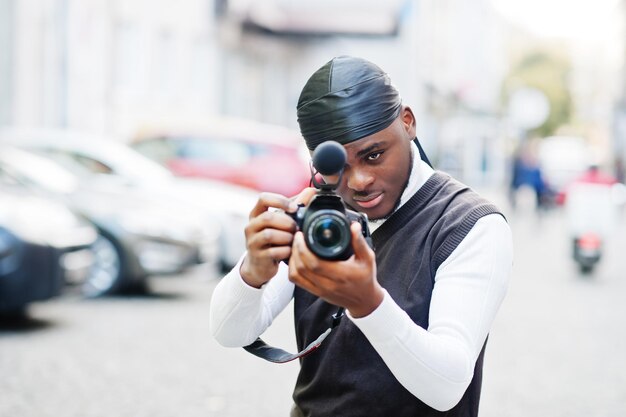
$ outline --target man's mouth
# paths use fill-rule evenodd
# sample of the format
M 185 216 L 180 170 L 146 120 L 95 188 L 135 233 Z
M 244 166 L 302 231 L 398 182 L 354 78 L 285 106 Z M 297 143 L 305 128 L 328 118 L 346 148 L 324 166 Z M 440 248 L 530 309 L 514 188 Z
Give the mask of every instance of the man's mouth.
M 373 208 L 378 205 L 382 200 L 385 193 L 381 192 L 365 196 L 354 196 L 353 199 L 357 205 L 362 208 L 369 209 Z

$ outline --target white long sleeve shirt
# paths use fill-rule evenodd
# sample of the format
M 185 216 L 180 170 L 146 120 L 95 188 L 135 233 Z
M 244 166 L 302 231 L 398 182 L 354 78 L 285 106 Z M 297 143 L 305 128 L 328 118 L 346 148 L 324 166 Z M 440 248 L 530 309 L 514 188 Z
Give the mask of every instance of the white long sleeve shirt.
M 387 293 L 378 308 L 369 315 L 358 319 L 348 316 L 367 338 L 396 378 L 408 391 L 436 410 L 449 410 L 459 401 L 473 377 L 474 365 L 507 289 L 512 267 L 513 251 L 510 228 L 501 215 L 491 214 L 480 219 L 437 271 L 430 305 L 428 329 L 424 329 L 413 322 Z M 288 267 L 281 263 L 277 275 L 260 289 L 248 286 L 239 274 L 240 261 L 237 266 L 221 280 L 214 290 L 211 303 L 210 320 L 211 333 L 223 346 L 238 347 L 250 344 L 270 326 L 273 320 L 289 303 L 295 287 L 288 279 Z M 401 200 L 401 206 L 434 173 L 430 167 L 416 158 L 407 189 Z M 370 222 L 371 229 L 377 228 L 381 222 Z

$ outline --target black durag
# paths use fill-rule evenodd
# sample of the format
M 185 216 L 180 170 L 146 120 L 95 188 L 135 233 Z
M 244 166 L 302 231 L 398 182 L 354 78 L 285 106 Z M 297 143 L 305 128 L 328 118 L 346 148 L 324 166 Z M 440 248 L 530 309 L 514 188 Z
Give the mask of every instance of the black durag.
M 301 132 L 307 143 L 307 147 L 311 150 L 324 141 L 331 140 L 346 144 L 377 132 L 389 126 L 399 115 L 401 108 L 401 99 L 397 90 L 391 83 L 387 74 L 374 64 L 361 58 L 342 56 L 333 59 L 324 65 L 311 76 L 302 90 L 297 107 L 297 114 Z
M 347 56 L 341 56 L 332 59 L 314 73 L 306 83 L 300 95 L 297 106 L 297 115 L 301 133 L 309 150 L 313 150 L 320 144 L 329 140 L 337 141 L 343 145 L 376 133 L 388 127 L 400 114 L 402 102 L 399 92 L 392 84 L 388 75 L 376 65 L 362 58 Z M 416 137 L 421 159 L 430 164 Z

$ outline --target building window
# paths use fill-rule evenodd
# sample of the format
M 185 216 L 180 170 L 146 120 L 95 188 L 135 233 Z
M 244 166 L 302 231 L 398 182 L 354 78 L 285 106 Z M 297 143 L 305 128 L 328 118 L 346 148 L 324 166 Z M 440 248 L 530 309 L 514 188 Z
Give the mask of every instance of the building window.
M 161 30 L 155 38 L 153 58 L 152 73 L 154 87 L 156 91 L 166 95 L 173 93 L 175 88 L 175 71 L 177 58 L 176 51 L 175 36 L 168 30 Z
M 190 89 L 197 95 L 206 95 L 210 92 L 211 79 L 213 72 L 211 66 L 211 57 L 212 53 L 210 41 L 205 37 L 199 37 L 192 43 L 191 68 Z
M 116 22 L 114 29 L 113 53 L 114 59 L 114 85 L 119 88 L 127 90 L 139 90 L 140 85 L 140 35 L 138 27 L 128 22 Z
M 14 27 L 15 6 L 13 0 L 0 0 L 0 96 L 0 125 L 10 124 L 12 120 L 13 80 L 13 65 Z

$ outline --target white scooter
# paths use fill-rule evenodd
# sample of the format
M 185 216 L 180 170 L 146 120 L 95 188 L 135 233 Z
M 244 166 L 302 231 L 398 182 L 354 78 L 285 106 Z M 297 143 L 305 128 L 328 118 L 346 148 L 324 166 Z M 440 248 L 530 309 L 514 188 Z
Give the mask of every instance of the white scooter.
M 568 187 L 565 205 L 569 231 L 573 244 L 573 259 L 578 265 L 580 272 L 584 274 L 592 273 L 597 264 L 601 260 L 605 243 L 615 229 L 619 214 L 618 209 L 626 200 L 626 193 L 624 184 L 616 184 L 612 185 L 588 183 L 575 183 Z

